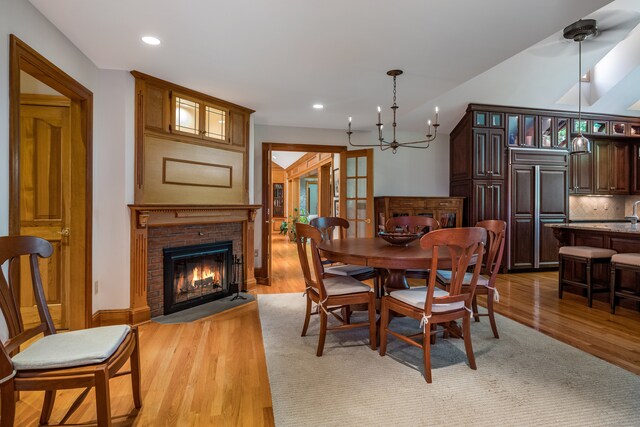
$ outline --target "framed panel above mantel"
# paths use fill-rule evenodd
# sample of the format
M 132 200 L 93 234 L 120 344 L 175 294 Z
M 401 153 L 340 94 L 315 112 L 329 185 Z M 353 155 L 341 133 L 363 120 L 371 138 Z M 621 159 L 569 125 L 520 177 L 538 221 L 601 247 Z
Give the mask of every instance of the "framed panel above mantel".
M 195 205 L 248 204 L 249 119 L 254 110 L 136 71 L 131 71 L 136 80 L 135 187 L 135 205 Z

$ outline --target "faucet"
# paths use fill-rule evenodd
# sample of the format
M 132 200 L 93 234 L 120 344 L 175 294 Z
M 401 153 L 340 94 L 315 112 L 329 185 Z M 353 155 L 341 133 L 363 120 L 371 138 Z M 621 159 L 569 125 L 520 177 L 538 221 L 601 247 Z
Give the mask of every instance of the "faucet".
M 640 200 L 634 202 L 633 205 L 632 215 L 625 218 L 630 220 L 633 225 L 637 224 L 639 218 L 638 216 L 637 209 L 639 204 L 640 206 Z

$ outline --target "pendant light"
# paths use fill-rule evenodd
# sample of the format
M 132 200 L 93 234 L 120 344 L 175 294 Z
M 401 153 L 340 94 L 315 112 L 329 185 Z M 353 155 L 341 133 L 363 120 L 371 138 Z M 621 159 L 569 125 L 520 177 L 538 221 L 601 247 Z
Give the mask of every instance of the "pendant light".
M 566 39 L 571 39 L 578 42 L 579 48 L 578 86 L 579 91 L 578 110 L 578 133 L 571 141 L 569 146 L 571 155 L 588 154 L 591 152 L 591 142 L 582 133 L 581 107 L 582 93 L 582 41 L 597 34 L 597 28 L 596 21 L 592 19 L 585 20 L 580 20 L 566 27 L 563 34 Z

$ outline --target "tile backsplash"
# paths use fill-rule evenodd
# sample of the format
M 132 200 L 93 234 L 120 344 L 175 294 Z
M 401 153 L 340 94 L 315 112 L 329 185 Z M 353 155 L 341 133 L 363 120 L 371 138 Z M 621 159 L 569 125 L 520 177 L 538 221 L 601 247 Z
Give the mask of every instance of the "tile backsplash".
M 621 219 L 632 214 L 632 206 L 635 201 L 640 200 L 640 195 L 634 196 L 569 196 L 569 218 L 573 220 L 588 220 Z

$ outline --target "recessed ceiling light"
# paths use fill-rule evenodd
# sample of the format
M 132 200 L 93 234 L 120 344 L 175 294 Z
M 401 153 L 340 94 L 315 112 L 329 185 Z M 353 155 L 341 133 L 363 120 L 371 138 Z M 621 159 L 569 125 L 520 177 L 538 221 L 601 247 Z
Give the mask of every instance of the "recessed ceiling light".
M 314 104 L 313 107 L 314 109 L 318 109 L 319 110 L 324 108 L 323 104 Z
M 157 38 L 152 36 L 143 36 L 141 39 L 143 42 L 147 44 L 157 46 L 155 45 L 160 45 L 161 41 Z

